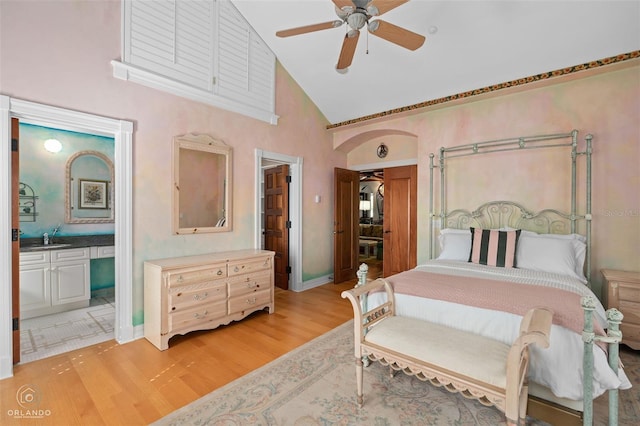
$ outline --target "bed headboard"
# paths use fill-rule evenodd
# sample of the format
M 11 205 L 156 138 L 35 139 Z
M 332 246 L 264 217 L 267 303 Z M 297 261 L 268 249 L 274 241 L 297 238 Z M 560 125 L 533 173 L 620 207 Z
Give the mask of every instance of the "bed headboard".
M 578 222 L 584 222 L 582 229 L 586 238 L 587 251 L 585 261 L 585 275 L 590 287 L 591 271 L 591 169 L 592 135 L 586 135 L 584 151 L 578 151 L 578 130 L 567 133 L 521 137 L 468 144 L 439 149 L 438 164 L 435 164 L 435 154 L 430 154 L 430 259 L 436 258 L 436 230 L 444 228 L 467 229 L 471 227 L 490 229 L 508 228 L 521 229 L 546 234 L 563 234 L 578 233 Z M 506 151 L 525 151 L 540 148 L 563 148 L 571 151 L 571 210 L 567 212 L 549 208 L 534 212 L 529 210 L 519 203 L 510 201 L 490 201 L 472 210 L 460 209 L 447 210 L 446 172 L 448 160 L 455 157 L 480 155 Z M 586 164 L 586 194 L 579 199 L 584 201 L 584 206 L 579 210 L 577 204 L 579 198 L 577 192 L 577 159 L 584 156 Z M 439 212 L 435 210 L 434 169 L 440 170 Z
M 557 210 L 547 209 L 537 212 L 531 212 L 518 203 L 509 201 L 490 201 L 472 211 L 461 209 L 457 209 L 448 213 L 444 219 L 442 228 L 467 229 L 471 227 L 489 229 L 510 228 L 521 229 L 544 234 L 571 234 L 571 216 Z

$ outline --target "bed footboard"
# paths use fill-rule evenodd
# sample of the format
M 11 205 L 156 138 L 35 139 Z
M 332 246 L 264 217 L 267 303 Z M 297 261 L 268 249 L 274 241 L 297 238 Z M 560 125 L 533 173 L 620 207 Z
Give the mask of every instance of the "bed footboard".
M 584 344 L 583 367 L 584 376 L 583 383 L 583 399 L 584 403 L 583 422 L 583 426 L 591 426 L 593 422 L 593 345 L 594 342 L 605 342 L 608 346 L 608 357 L 609 365 L 613 371 L 617 374 L 619 365 L 619 344 L 622 339 L 622 334 L 619 327 L 624 315 L 618 310 L 613 308 L 606 311 L 608 323 L 607 336 L 596 336 L 593 327 L 593 314 L 596 304 L 593 297 L 584 297 L 580 300 L 584 311 L 584 319 L 583 340 Z M 608 391 L 609 393 L 609 425 L 614 426 L 618 425 L 618 389 L 612 389 Z

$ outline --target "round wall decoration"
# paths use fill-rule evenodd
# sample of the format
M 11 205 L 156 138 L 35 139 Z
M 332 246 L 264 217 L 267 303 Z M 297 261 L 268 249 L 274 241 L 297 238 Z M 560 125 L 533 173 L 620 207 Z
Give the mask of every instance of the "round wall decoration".
M 383 143 L 379 145 L 377 149 L 377 156 L 380 158 L 385 158 L 388 153 L 388 147 Z

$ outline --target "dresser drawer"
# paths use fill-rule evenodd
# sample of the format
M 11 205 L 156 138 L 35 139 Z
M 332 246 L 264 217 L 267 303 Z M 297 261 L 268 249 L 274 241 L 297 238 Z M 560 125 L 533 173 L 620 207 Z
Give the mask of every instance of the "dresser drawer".
M 265 257 L 260 257 L 241 260 L 242 261 L 230 261 L 228 265 L 228 273 L 229 277 L 242 274 L 259 271 L 271 269 L 271 256 L 263 256 Z
M 168 297 L 168 312 L 174 312 L 193 307 L 205 303 L 213 303 L 221 301 L 226 301 L 227 297 L 227 287 L 224 279 L 211 282 L 188 286 L 179 286 L 176 288 L 170 289 Z
M 256 306 L 269 303 L 271 300 L 271 293 L 270 289 L 266 289 L 259 291 L 255 292 L 242 296 L 234 297 L 229 299 L 229 314 L 235 313 L 250 309 Z
M 227 305 L 224 300 L 220 302 L 212 304 L 201 305 L 197 307 L 169 314 L 168 317 L 168 323 L 169 331 L 177 330 L 195 325 L 200 323 L 204 323 L 208 321 L 223 317 L 227 314 Z
M 229 297 L 239 296 L 239 295 L 256 292 L 261 290 L 270 288 L 271 284 L 271 270 L 266 270 L 229 278 Z
M 227 277 L 227 270 L 226 265 L 222 264 L 198 269 L 185 269 L 176 271 L 168 272 L 168 281 L 169 287 L 181 286 L 223 278 Z

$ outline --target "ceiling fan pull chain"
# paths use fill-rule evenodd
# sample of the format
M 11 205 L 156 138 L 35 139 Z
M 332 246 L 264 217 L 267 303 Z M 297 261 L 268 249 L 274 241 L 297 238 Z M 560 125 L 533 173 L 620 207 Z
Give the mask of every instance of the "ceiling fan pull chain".
M 368 44 L 369 38 L 369 31 L 366 31 L 366 53 L 368 56 L 369 52 Z

